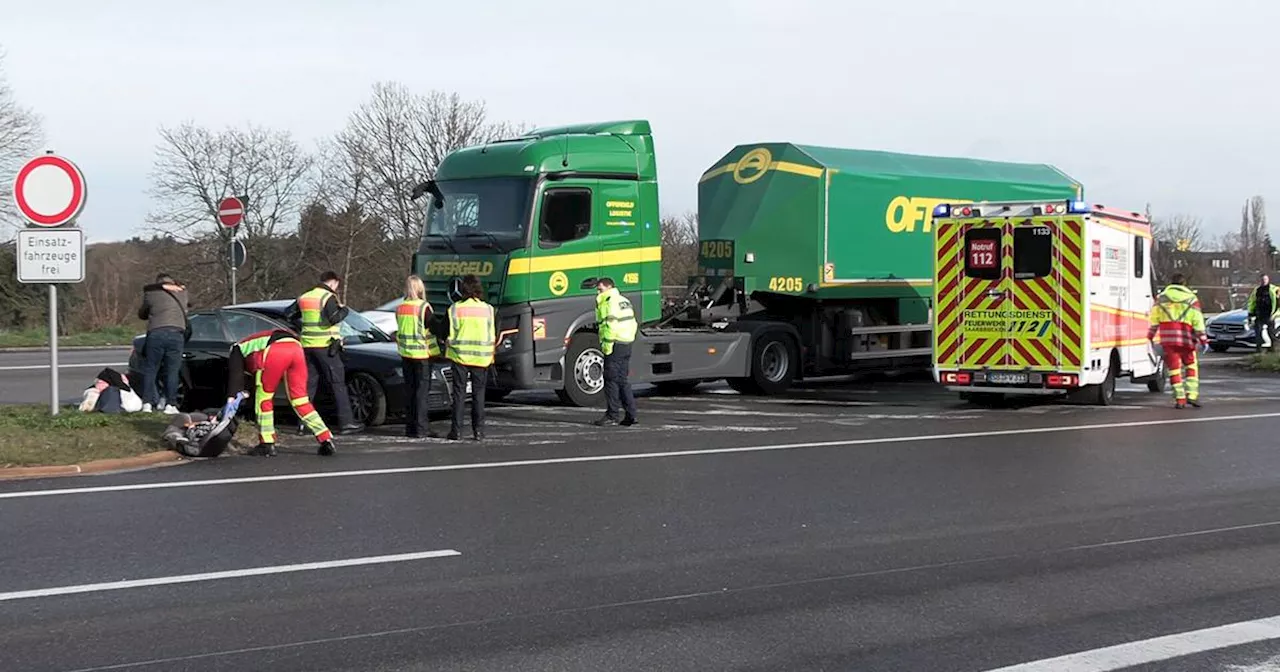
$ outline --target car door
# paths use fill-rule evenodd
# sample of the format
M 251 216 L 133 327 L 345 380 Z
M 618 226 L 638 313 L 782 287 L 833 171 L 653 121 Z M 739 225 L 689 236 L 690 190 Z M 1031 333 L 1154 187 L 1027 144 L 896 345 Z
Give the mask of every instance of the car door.
M 225 392 L 226 374 L 225 364 L 230 342 L 221 320 L 215 312 L 199 312 L 190 315 L 191 337 L 187 342 L 183 353 L 185 374 L 184 380 L 187 390 L 184 405 L 192 410 L 218 405 Z
M 221 375 L 222 385 L 226 386 L 226 378 L 225 357 L 229 352 L 231 343 L 235 343 L 253 334 L 268 330 L 286 328 L 282 323 L 273 320 L 259 313 L 251 311 L 232 309 L 220 310 L 222 320 L 230 337 L 230 341 L 224 355 L 224 362 Z M 284 385 L 281 385 L 273 397 L 278 407 L 281 403 L 288 405 L 288 395 Z

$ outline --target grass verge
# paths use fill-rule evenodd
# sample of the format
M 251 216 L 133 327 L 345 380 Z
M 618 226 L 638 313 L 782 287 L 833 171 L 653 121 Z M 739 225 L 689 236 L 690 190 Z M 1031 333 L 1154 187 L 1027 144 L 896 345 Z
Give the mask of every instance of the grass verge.
M 71 406 L 63 408 L 58 416 L 51 416 L 47 406 L 0 406 L 0 467 L 72 465 L 94 460 L 129 457 L 169 449 L 160 437 L 170 418 L 156 414 L 123 414 L 83 413 Z
M 1244 360 L 1243 364 L 1246 369 L 1265 372 L 1280 373 L 1280 353 L 1264 353 L 1260 354 L 1253 354 Z
M 122 326 L 107 328 L 64 335 L 59 338 L 59 345 L 65 347 L 90 347 L 123 346 L 131 344 L 133 338 L 139 333 L 138 329 Z M 47 347 L 49 343 L 48 330 L 33 329 L 12 331 L 8 330 L 0 330 L 0 348 L 27 347 Z

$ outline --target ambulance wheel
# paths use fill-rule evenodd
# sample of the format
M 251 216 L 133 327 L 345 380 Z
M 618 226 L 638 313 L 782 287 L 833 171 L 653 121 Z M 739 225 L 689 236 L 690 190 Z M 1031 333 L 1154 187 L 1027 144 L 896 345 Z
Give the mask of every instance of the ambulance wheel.
M 1118 355 L 1113 353 L 1108 367 L 1105 379 L 1102 383 L 1095 385 L 1089 387 L 1089 400 L 1093 405 L 1104 406 L 1110 405 L 1114 402 L 1116 387 L 1116 372 L 1119 367 Z
M 564 361 L 563 381 L 564 387 L 556 391 L 558 396 L 564 403 L 578 407 L 604 406 L 604 357 L 599 345 L 598 335 L 591 332 L 579 332 L 572 337 Z
M 1168 373 L 1162 357 L 1158 363 L 1158 367 L 1156 372 L 1152 377 L 1147 380 L 1147 387 L 1150 392 L 1157 393 L 1163 393 L 1166 389 Z

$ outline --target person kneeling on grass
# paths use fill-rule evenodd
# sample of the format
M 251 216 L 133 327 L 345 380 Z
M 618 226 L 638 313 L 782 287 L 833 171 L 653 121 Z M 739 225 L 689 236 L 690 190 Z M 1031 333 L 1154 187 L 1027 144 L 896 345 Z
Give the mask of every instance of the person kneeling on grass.
M 259 332 L 249 336 L 232 346 L 228 366 L 227 403 L 223 410 L 222 418 L 235 413 L 247 387 L 245 372 L 254 375 L 255 396 L 254 400 L 261 441 L 249 454 L 268 457 L 276 455 L 273 398 L 281 380 L 285 382 L 291 405 L 303 424 L 310 429 L 320 444 L 318 454 L 322 456 L 331 456 L 336 452 L 331 433 L 307 396 L 307 366 L 304 351 L 296 335 L 286 330 L 276 329 Z

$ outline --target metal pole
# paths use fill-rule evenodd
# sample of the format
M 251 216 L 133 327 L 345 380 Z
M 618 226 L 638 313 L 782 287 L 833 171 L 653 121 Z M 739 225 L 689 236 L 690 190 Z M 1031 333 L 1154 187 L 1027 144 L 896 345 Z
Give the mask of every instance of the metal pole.
M 237 304 L 237 266 L 235 258 L 236 237 L 233 232 L 233 236 L 229 245 L 229 258 L 231 269 L 231 277 L 230 281 L 231 293 L 231 301 L 232 305 Z
M 56 285 L 50 284 L 49 289 L 49 324 L 50 346 L 50 378 L 51 382 L 50 395 L 50 409 L 51 415 L 59 415 L 59 379 L 58 356 L 58 316 L 57 293 Z

